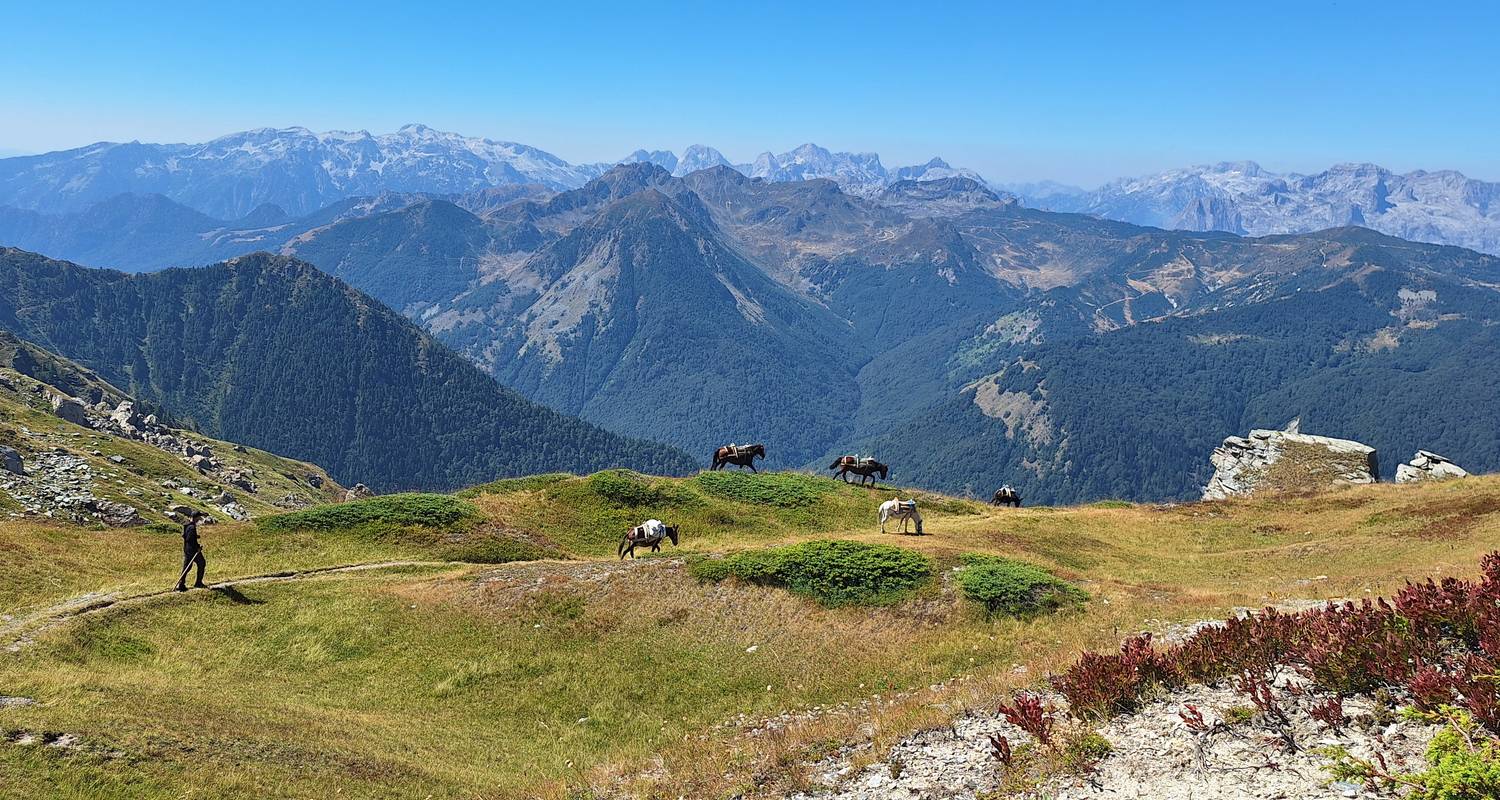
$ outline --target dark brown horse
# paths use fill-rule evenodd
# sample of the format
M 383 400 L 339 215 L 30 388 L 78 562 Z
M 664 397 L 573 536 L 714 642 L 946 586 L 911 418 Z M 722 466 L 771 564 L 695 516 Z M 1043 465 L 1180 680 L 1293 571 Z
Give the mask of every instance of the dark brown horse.
M 872 458 L 860 458 L 850 455 L 840 457 L 830 464 L 829 469 L 838 471 L 836 477 L 841 478 L 847 482 L 847 475 L 851 473 L 860 476 L 860 484 L 864 485 L 865 479 L 869 478 L 874 486 L 875 482 L 874 476 L 878 473 L 880 479 L 888 479 L 889 466 Z
M 1005 485 L 995 491 L 992 500 L 992 505 L 999 506 L 1013 506 L 1017 508 L 1021 507 L 1022 503 L 1021 497 L 1017 491 L 1008 485 Z
M 753 463 L 755 458 L 765 459 L 766 453 L 764 444 L 757 443 L 744 445 L 729 445 L 718 448 L 714 456 L 711 470 L 718 470 L 727 465 L 734 465 L 742 467 L 748 467 L 754 472 L 758 472 Z
M 655 520 L 656 525 L 646 524 L 632 528 L 624 535 L 618 548 L 619 558 L 624 559 L 627 555 L 634 560 L 634 551 L 637 546 L 650 545 L 650 552 L 659 552 L 661 548 L 661 541 L 668 538 L 675 547 L 679 543 L 679 531 L 678 526 L 666 526 Z

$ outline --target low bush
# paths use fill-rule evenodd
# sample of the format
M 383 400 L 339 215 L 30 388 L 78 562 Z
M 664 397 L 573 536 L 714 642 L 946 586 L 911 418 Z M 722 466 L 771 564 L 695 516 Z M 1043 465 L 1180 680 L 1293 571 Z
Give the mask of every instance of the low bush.
M 318 506 L 304 510 L 265 517 L 256 523 L 262 530 L 273 531 L 312 530 L 322 532 L 367 528 L 422 527 L 436 529 L 457 529 L 480 522 L 481 514 L 474 505 L 450 495 L 410 493 L 380 496 L 346 503 Z
M 1492 735 L 1500 734 L 1500 625 L 1500 553 L 1491 553 L 1482 559 L 1479 581 L 1451 579 L 1406 585 L 1392 603 L 1382 599 L 1328 605 L 1291 615 L 1271 610 L 1202 628 L 1181 644 L 1157 651 L 1147 635 L 1126 640 L 1119 655 L 1084 654 L 1067 672 L 1052 679 L 1055 687 L 1066 696 L 1075 715 L 1095 719 L 1131 710 L 1154 691 L 1192 681 L 1214 683 L 1233 676 L 1238 686 L 1256 689 L 1279 667 L 1292 667 L 1306 679 L 1311 690 L 1334 696 L 1404 694 L 1421 712 L 1451 706 L 1462 711 L 1474 725 Z
M 1037 566 L 1024 562 L 992 556 L 966 554 L 960 557 L 964 567 L 957 573 L 956 580 L 965 596 L 983 606 L 989 614 L 1007 614 L 1021 616 L 1048 612 L 1084 602 L 1088 599 L 1087 593 Z
M 596 496 L 616 506 L 629 508 L 678 506 L 690 500 L 689 492 L 670 484 L 659 485 L 645 476 L 630 470 L 618 469 L 602 471 L 589 476 L 586 484 Z
M 690 572 L 701 581 L 718 582 L 731 577 L 750 583 L 780 587 L 810 597 L 827 606 L 871 605 L 895 602 L 930 579 L 933 567 L 924 555 L 895 547 L 838 540 L 817 540 L 790 546 L 739 552 L 720 559 L 702 559 L 691 563 Z
M 713 471 L 700 473 L 695 481 L 710 495 L 752 504 L 773 506 L 780 508 L 804 508 L 815 504 L 832 489 L 832 480 L 794 473 L 752 473 Z

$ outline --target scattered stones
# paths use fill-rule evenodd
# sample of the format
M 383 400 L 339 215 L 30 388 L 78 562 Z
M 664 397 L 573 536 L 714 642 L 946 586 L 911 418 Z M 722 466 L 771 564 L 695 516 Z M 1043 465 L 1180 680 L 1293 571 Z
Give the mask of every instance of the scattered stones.
M 1398 465 L 1395 475 L 1396 482 L 1403 483 L 1427 480 L 1468 477 L 1469 473 L 1446 458 L 1430 451 L 1418 450 L 1413 459 L 1409 462 Z
M 1229 709 L 1247 707 L 1248 699 L 1230 688 L 1199 687 L 1184 690 L 1101 726 L 1098 731 L 1113 747 L 1087 778 L 1054 778 L 1021 797 L 1055 800 L 1090 800 L 1108 798 L 1150 798 L 1154 800 L 1267 800 L 1289 798 L 1320 800 L 1364 796 L 1362 790 L 1349 794 L 1349 787 L 1330 783 L 1322 748 L 1340 746 L 1357 756 L 1371 759 L 1378 750 L 1396 772 L 1421 768 L 1423 752 L 1435 729 L 1403 723 L 1376 725 L 1371 701 L 1351 698 L 1343 706 L 1353 723 L 1340 731 L 1331 731 L 1307 714 L 1304 702 L 1285 701 L 1290 720 L 1290 733 L 1299 746 L 1297 752 L 1285 752 L 1276 732 L 1260 718 L 1231 725 L 1227 719 Z M 968 798 L 1000 788 L 1005 768 L 991 755 L 989 735 L 1002 734 L 1017 748 L 1030 738 L 995 713 L 976 712 L 959 717 L 949 728 L 915 733 L 895 745 L 884 760 L 855 771 L 852 758 L 866 748 L 848 748 L 814 765 L 813 781 L 824 788 L 792 796 L 804 800 L 885 800 L 889 798 Z M 1189 704 L 1199 709 L 1211 731 L 1192 731 L 1179 715 Z M 1063 699 L 1053 696 L 1050 701 L 1061 708 Z
M 6 446 L 0 446 L 0 469 L 19 476 L 25 476 L 23 460 L 21 454 L 16 449 Z
M 246 509 L 236 502 L 230 502 L 219 506 L 220 510 L 231 519 L 235 521 L 243 521 L 249 519 L 250 515 Z
M 36 701 L 31 698 L 19 696 L 10 696 L 0 695 L 0 709 L 29 706 L 34 705 Z
M 114 527 L 121 527 L 142 525 L 145 521 L 140 515 L 136 508 L 126 503 L 106 500 L 95 499 L 86 504 L 95 513 L 104 524 Z
M 1356 441 L 1304 434 L 1295 431 L 1295 422 L 1286 431 L 1252 430 L 1249 437 L 1228 436 L 1210 458 L 1217 470 L 1203 491 L 1202 500 L 1217 500 L 1269 491 L 1281 491 L 1349 484 L 1367 484 L 1378 482 L 1378 457 L 1375 449 Z

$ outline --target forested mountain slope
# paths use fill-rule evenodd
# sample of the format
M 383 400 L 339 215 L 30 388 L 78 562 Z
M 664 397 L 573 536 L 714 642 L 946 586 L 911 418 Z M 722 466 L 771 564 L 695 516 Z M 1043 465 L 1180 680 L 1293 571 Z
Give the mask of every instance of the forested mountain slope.
M 616 465 L 672 474 L 693 469 L 693 459 L 669 447 L 622 437 L 537 405 L 506 389 L 394 312 L 305 263 L 259 253 L 208 267 L 136 275 L 87 269 L 17 250 L 0 250 L 0 326 L 82 363 L 122 389 L 165 408 L 205 433 L 319 463 L 344 484 L 362 481 L 378 488 L 450 488 L 497 476 L 552 470 L 588 471 Z

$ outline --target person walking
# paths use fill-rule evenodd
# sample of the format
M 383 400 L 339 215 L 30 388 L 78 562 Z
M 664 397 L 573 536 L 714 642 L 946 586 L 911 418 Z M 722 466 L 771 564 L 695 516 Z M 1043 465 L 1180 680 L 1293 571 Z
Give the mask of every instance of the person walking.
M 198 536 L 198 524 L 201 514 L 195 510 L 188 512 L 187 520 L 183 524 L 182 536 L 183 540 L 183 562 L 175 592 L 185 592 L 188 588 L 185 584 L 186 575 L 195 564 L 197 572 L 193 588 L 207 588 L 203 581 L 206 563 Z

